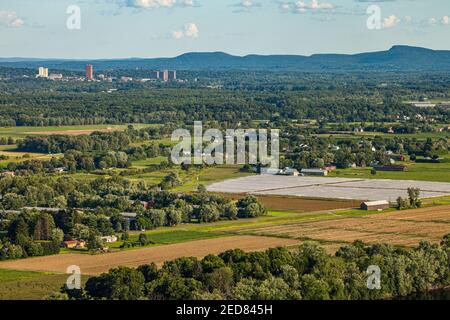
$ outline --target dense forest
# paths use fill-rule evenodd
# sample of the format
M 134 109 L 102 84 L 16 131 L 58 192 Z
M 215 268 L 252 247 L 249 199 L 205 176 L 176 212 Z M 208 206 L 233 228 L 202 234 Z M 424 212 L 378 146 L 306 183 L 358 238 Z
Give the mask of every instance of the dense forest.
M 276 121 L 302 119 L 314 119 L 331 122 L 376 121 L 392 121 L 405 116 L 413 118 L 417 113 L 434 115 L 445 121 L 450 116 L 450 110 L 427 109 L 423 110 L 404 104 L 404 100 L 416 100 L 423 96 L 446 98 L 449 94 L 446 74 L 377 73 L 373 74 L 352 73 L 338 74 L 289 73 L 237 72 L 180 72 L 180 76 L 190 80 L 166 84 L 156 83 L 58 82 L 31 78 L 36 71 L 28 70 L 29 78 L 18 77 L 0 82 L 0 126 L 30 126 L 131 123 L 165 123 L 169 120 L 176 123 L 190 123 L 195 120 L 216 121 L 233 124 L 255 120 L 267 120 Z M 139 74 L 144 71 L 122 70 L 123 74 Z M 0 74 L 9 70 L 0 68 Z M 114 93 L 108 89 L 117 89 Z
M 3 177 L 0 181 L 0 210 L 0 260 L 23 258 L 58 253 L 62 240 L 87 240 L 91 249 L 97 249 L 102 247 L 101 237 L 121 233 L 126 233 L 131 230 L 149 230 L 164 226 L 171 227 L 184 223 L 208 223 L 223 220 L 232 220 L 258 217 L 267 214 L 266 210 L 254 196 L 248 196 L 236 202 L 220 196 L 206 193 L 204 187 L 200 187 L 197 193 L 184 194 L 161 191 L 161 188 L 172 187 L 180 182 L 176 173 L 171 173 L 163 179 L 160 187 L 148 186 L 144 183 L 133 184 L 124 178 L 116 176 L 110 178 L 104 177 L 89 181 L 82 182 L 69 177 L 59 177 L 32 175 L 21 177 Z M 131 221 L 124 218 L 124 212 L 134 213 L 135 218 Z M 124 246 L 136 246 L 134 242 L 126 242 Z

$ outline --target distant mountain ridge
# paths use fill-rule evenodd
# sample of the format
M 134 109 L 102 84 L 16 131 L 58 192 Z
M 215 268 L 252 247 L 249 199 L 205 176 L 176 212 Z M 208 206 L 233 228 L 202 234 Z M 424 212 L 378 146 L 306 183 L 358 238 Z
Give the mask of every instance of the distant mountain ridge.
M 93 64 L 96 71 L 122 69 L 133 69 L 138 68 L 146 70 L 161 69 L 226 71 L 227 70 L 270 71 L 303 71 L 307 72 L 364 71 L 450 71 L 450 50 L 435 50 L 417 47 L 398 45 L 386 51 L 373 52 L 354 54 L 315 54 L 310 56 L 292 55 L 256 55 L 236 56 L 221 52 L 196 52 L 186 53 L 173 58 L 142 58 L 90 60 L 50 59 L 16 58 L 0 58 L 0 66 L 27 68 L 36 68 L 43 65 L 51 69 L 72 70 L 83 70 L 86 64 Z

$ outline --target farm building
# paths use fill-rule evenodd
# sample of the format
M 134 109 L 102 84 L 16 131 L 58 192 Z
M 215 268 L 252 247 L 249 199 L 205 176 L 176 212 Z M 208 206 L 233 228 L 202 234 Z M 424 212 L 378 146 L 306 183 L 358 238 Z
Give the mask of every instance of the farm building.
M 141 204 L 144 209 L 148 209 L 149 207 L 149 202 L 146 201 L 132 200 L 127 201 L 132 205 L 137 204 Z
M 85 248 L 86 244 L 86 242 L 82 240 L 78 241 L 79 240 L 73 240 L 69 241 L 64 241 L 63 244 L 65 248 L 72 249 L 80 249 Z
M 299 174 L 298 170 L 292 168 L 288 168 L 288 167 L 284 169 L 279 172 L 279 175 L 292 176 L 299 176 Z
M 11 171 L 5 171 L 7 172 L 3 172 L 2 171 L 1 176 L 6 177 L 8 176 L 13 177 L 16 175 L 15 172 Z
M 396 161 L 405 161 L 405 159 L 406 161 L 405 156 L 401 155 L 395 155 L 390 158 Z
M 328 175 L 328 171 L 327 170 L 319 169 L 302 169 L 301 172 L 303 175 L 312 176 L 326 176 Z
M 380 200 L 382 201 L 363 202 L 360 207 L 363 210 L 382 210 L 390 208 L 390 204 L 389 202 L 385 200 Z
M 267 174 L 276 175 L 280 173 L 280 169 L 276 168 L 266 167 L 261 167 L 260 170 L 260 174 Z
M 128 212 L 124 212 L 119 214 L 129 222 L 134 222 L 136 220 L 137 214 L 135 213 Z
M 118 241 L 118 237 L 114 235 L 112 236 L 107 236 L 101 237 L 102 241 L 104 241 L 106 243 L 113 243 Z
M 378 171 L 399 171 L 403 172 L 407 171 L 407 167 L 402 165 L 376 165 L 372 168 Z

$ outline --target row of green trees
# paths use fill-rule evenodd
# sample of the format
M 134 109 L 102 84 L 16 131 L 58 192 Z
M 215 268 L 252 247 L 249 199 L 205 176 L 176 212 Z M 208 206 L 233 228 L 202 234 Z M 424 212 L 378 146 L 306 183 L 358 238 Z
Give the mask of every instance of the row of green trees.
M 417 99 L 422 95 L 437 97 L 446 97 L 448 90 L 447 77 L 442 74 L 427 75 L 399 74 L 379 73 L 370 77 L 361 73 L 323 74 L 287 73 L 264 73 L 236 74 L 224 72 L 192 72 L 192 79 L 198 79 L 185 84 L 177 84 L 160 86 L 152 84 L 115 84 L 119 91 L 109 94 L 104 93 L 112 84 L 67 82 L 68 83 L 22 79 L 14 81 L 3 81 L 0 85 L 0 124 L 7 125 L 29 126 L 134 123 L 166 123 L 168 118 L 183 122 L 190 122 L 201 119 L 206 120 L 227 121 L 235 123 L 257 119 L 281 120 L 286 119 L 303 119 L 308 118 L 333 122 L 376 121 L 388 121 L 397 120 L 397 116 L 407 116 L 412 118 L 418 113 L 418 109 L 404 104 L 403 101 Z M 431 115 L 448 119 L 448 110 L 420 110 L 420 114 Z M 204 87 L 212 83 L 223 86 L 222 90 L 212 90 Z M 137 70 L 126 70 L 130 74 L 135 74 Z M 379 83 L 387 83 L 382 88 Z M 432 85 L 428 80 L 433 77 Z M 32 74 L 36 70 L 27 70 Z
M 183 195 L 180 197 L 176 197 L 166 202 L 164 206 L 160 204 L 153 204 L 152 209 L 141 211 L 136 217 L 137 229 L 151 229 L 163 226 L 174 226 L 183 223 L 209 223 L 221 220 L 235 220 L 241 218 L 253 218 L 267 214 L 266 208 L 253 196 L 247 196 L 235 202 L 220 196 L 203 193 L 195 196 L 187 195 Z M 161 191 L 158 195 L 165 196 Z
M 166 262 L 159 270 L 154 264 L 143 265 L 136 269 L 121 267 L 112 269 L 107 273 L 89 279 L 82 290 L 68 290 L 64 287 L 61 295 L 56 295 L 52 298 L 133 300 L 142 299 L 167 300 L 216 299 L 239 300 L 343 300 L 380 299 L 404 296 L 450 285 L 450 236 L 445 236 L 440 246 L 424 242 L 412 249 L 403 249 L 383 244 L 367 245 L 359 241 L 340 248 L 333 257 L 327 253 L 323 248 L 314 243 L 305 243 L 293 250 L 282 248 L 270 249 L 264 252 L 246 253 L 240 250 L 231 250 L 218 255 L 209 255 L 200 260 L 191 256 Z M 381 271 L 379 281 L 380 286 L 372 285 L 378 281 L 371 278 L 375 275 L 370 271 L 375 267 Z

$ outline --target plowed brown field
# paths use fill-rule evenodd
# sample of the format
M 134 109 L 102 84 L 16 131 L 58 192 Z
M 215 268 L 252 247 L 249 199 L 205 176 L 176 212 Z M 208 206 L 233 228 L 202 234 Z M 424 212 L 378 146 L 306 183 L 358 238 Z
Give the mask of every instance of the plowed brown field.
M 276 211 L 278 210 L 285 211 L 283 210 L 294 212 L 308 212 L 328 210 L 339 209 L 356 208 L 360 206 L 361 201 L 343 200 L 335 200 L 315 199 L 294 197 L 263 195 L 255 195 L 258 199 L 267 209 Z M 235 200 L 242 199 L 245 195 L 241 194 L 233 194 L 223 193 L 220 195 Z
M 83 275 L 97 275 L 107 271 L 112 268 L 119 266 L 135 267 L 153 262 L 160 266 L 166 261 L 182 257 L 194 257 L 201 258 L 209 254 L 218 254 L 225 251 L 238 248 L 247 251 L 261 251 L 269 248 L 283 246 L 290 246 L 300 244 L 297 240 L 268 237 L 246 236 L 232 236 L 221 238 L 209 239 L 142 249 L 132 250 L 99 255 L 77 254 L 65 254 L 18 260 L 14 261 L 0 262 L 0 268 L 7 269 L 23 270 L 44 271 L 60 273 L 65 273 L 68 266 L 75 265 L 79 266 Z

